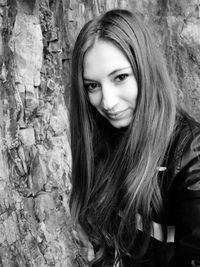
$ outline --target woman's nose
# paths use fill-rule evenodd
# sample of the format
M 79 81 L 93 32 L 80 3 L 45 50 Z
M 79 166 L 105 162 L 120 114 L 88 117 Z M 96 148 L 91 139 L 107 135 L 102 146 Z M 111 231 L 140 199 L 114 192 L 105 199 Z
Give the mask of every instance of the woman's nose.
M 111 85 L 110 87 L 106 86 L 107 87 L 102 88 L 102 105 L 104 109 L 108 111 L 114 109 L 115 105 L 116 106 L 118 102 L 118 97 L 116 93 L 116 91 Z

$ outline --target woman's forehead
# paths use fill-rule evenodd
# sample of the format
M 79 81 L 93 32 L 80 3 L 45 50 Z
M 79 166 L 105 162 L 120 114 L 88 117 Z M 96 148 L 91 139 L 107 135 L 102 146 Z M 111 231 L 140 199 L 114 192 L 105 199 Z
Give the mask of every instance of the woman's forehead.
M 111 42 L 109 41 L 105 41 L 99 40 L 94 43 L 94 44 L 86 53 L 84 57 L 83 65 L 83 69 L 84 77 L 89 79 L 91 75 L 94 76 L 100 72 L 105 72 L 106 74 L 110 73 L 116 69 L 121 69 L 125 68 L 130 67 L 130 64 L 128 60 L 121 50 L 117 47 Z

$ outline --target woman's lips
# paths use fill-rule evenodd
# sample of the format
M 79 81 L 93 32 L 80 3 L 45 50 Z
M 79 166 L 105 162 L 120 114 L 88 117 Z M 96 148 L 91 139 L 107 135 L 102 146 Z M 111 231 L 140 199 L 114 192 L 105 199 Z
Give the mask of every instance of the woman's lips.
M 129 109 L 124 109 L 126 110 L 123 110 L 111 113 L 112 112 L 105 112 L 105 113 L 107 116 L 108 117 L 111 119 L 117 119 L 115 120 L 122 118 L 125 114 L 124 113 Z

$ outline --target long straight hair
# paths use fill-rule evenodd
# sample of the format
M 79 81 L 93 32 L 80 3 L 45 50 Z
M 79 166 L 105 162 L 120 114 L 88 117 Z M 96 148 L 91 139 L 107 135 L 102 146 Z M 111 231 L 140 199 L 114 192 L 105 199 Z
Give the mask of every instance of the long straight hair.
M 71 137 L 72 159 L 72 190 L 70 202 L 71 213 L 76 223 L 80 223 L 88 235 L 90 240 L 95 247 L 96 255 L 94 262 L 102 261 L 102 266 L 106 265 L 116 252 L 121 262 L 127 256 L 135 260 L 141 258 L 146 252 L 150 239 L 152 216 L 153 211 L 160 215 L 162 211 L 162 198 L 158 176 L 158 169 L 162 164 L 174 130 L 176 109 L 174 93 L 163 58 L 157 49 L 149 31 L 137 15 L 126 10 L 112 10 L 88 22 L 82 29 L 76 41 L 73 52 L 72 63 L 71 96 Z M 98 40 L 110 42 L 120 49 L 131 64 L 138 86 L 137 102 L 132 121 L 126 129 L 119 130 L 112 127 L 96 110 L 90 103 L 83 82 L 83 62 L 85 54 Z M 137 245 L 138 230 L 137 229 L 138 213 L 141 217 L 144 237 Z

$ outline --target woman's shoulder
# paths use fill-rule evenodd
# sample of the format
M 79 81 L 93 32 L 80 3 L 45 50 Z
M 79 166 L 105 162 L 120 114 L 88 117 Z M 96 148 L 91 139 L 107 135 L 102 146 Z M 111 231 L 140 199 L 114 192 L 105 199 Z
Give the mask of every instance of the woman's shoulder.
M 174 135 L 172 143 L 172 146 L 176 149 L 174 150 L 182 151 L 182 153 L 190 147 L 191 145 L 195 140 L 199 142 L 199 147 L 200 145 L 200 123 L 187 113 L 184 111 L 179 111 L 177 114 L 175 132 L 174 130 Z
M 181 188 L 184 184 L 184 188 L 189 183 L 192 183 L 192 180 L 197 180 L 197 175 L 200 179 L 200 123 L 198 122 L 188 114 L 185 112 L 181 112 L 177 117 L 176 129 L 173 140 L 171 146 L 168 161 L 169 166 L 173 169 L 173 177 L 170 184 L 172 184 L 176 187 Z M 195 175 L 193 174 L 195 169 Z
M 189 128 L 193 133 L 194 129 L 199 129 L 200 131 L 200 120 L 199 122 L 193 117 L 188 113 L 186 111 L 180 110 L 177 113 L 177 126 L 181 128 L 183 127 L 184 128 Z

